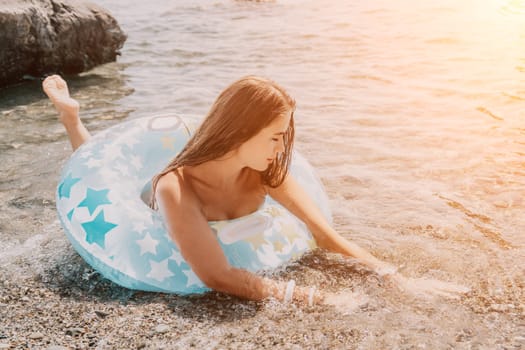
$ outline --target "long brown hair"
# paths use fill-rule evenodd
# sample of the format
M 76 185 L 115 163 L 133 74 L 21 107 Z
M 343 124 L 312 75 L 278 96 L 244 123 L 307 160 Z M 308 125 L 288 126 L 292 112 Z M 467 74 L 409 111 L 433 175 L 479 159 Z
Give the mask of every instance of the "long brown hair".
M 295 108 L 295 102 L 282 87 L 270 80 L 255 76 L 247 76 L 238 80 L 222 91 L 212 106 L 203 122 L 179 154 L 159 173 L 152 179 L 152 195 L 150 206 L 156 209 L 155 193 L 159 179 L 166 174 L 173 171 L 182 166 L 195 166 L 221 157 L 234 150 L 270 124 L 276 118 L 292 110 L 289 127 L 283 136 L 284 146 L 284 152 L 278 156 L 265 171 L 260 172 L 263 184 L 273 187 L 279 186 L 284 180 L 289 168 L 294 138 L 294 125 L 293 112 Z

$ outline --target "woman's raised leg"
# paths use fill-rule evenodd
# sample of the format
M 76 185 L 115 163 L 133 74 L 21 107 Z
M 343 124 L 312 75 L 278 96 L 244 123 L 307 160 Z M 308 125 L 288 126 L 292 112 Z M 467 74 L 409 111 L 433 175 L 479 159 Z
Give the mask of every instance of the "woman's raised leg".
M 64 126 L 69 137 L 73 150 L 75 150 L 82 144 L 90 138 L 90 134 L 81 121 L 79 115 L 79 104 L 77 101 L 70 97 L 67 84 L 59 75 L 53 75 L 46 78 L 43 82 L 43 90 L 50 99 L 59 113 L 59 119 Z

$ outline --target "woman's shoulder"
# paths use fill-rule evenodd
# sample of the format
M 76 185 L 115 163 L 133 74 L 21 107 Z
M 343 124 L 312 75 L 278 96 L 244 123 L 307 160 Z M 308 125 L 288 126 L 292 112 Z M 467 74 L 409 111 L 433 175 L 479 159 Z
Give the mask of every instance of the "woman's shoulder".
M 186 178 L 181 170 L 175 170 L 165 174 L 158 179 L 156 190 L 156 196 L 159 209 L 163 216 L 171 235 L 178 233 L 186 233 L 209 229 L 206 218 L 203 213 L 200 202 L 192 189 L 191 182 Z
M 168 199 L 175 204 L 182 204 L 183 201 L 185 205 L 197 204 L 197 197 L 194 192 L 190 182 L 185 177 L 181 167 L 165 174 L 159 178 L 156 188 L 156 196 L 161 199 Z

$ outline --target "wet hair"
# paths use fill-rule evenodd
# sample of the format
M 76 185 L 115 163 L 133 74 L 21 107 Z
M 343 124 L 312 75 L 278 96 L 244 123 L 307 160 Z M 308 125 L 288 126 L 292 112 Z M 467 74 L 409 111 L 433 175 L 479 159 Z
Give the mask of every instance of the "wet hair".
M 295 102 L 281 86 L 270 80 L 255 76 L 246 76 L 236 81 L 221 92 L 202 123 L 180 153 L 158 174 L 152 179 L 152 194 L 150 206 L 156 208 L 155 194 L 157 185 L 160 178 L 182 166 L 195 166 L 219 158 L 236 149 L 271 123 L 277 118 L 291 112 L 290 124 L 283 136 L 284 150 L 268 168 L 260 173 L 263 184 L 274 188 L 282 184 L 288 172 L 294 140 L 294 124 L 293 113 L 295 109 Z

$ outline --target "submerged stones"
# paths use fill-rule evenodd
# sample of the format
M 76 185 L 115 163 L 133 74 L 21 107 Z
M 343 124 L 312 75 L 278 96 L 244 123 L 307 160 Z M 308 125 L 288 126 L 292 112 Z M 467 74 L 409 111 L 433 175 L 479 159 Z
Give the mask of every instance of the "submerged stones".
M 85 1 L 73 0 L 1 0 L 0 4 L 0 67 L 0 86 L 16 83 L 27 77 L 39 77 L 50 73 L 73 74 L 82 72 L 104 63 L 115 61 L 120 49 L 126 40 L 126 36 L 119 26 L 116 20 L 104 9 L 94 4 Z

